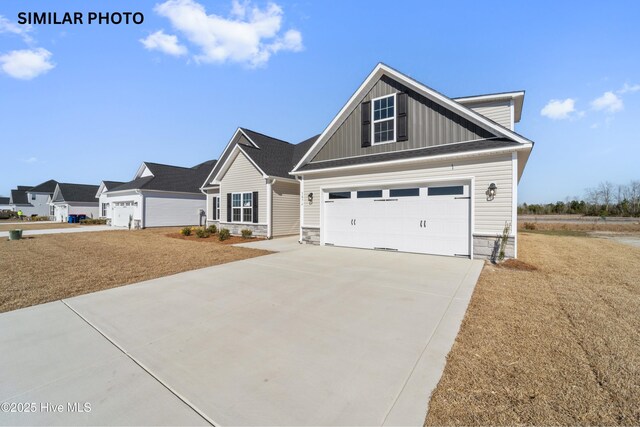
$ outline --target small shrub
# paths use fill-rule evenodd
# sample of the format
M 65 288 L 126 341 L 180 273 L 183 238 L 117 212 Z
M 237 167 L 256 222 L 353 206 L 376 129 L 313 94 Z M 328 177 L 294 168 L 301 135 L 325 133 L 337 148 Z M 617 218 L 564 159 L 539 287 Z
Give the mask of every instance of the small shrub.
M 527 230 L 536 230 L 536 224 L 534 223 L 529 222 L 525 222 L 524 225 L 524 229 Z
M 500 239 L 500 244 L 499 248 L 498 261 L 503 261 L 505 257 L 506 246 L 508 241 L 509 234 L 511 229 L 511 223 L 507 221 L 505 221 L 505 227 L 504 227 L 502 235 Z
M 42 216 L 34 215 L 31 217 L 31 221 L 49 221 L 50 219 L 50 217 L 46 216 Z
M 250 229 L 242 229 L 241 232 L 241 234 L 244 239 L 247 239 L 251 238 L 252 234 L 252 230 Z
M 210 234 L 206 229 L 202 228 L 197 228 L 199 229 L 196 229 L 195 233 L 198 238 L 207 238 L 211 235 Z
M 180 234 L 184 236 L 190 236 L 192 233 L 192 231 L 191 227 L 185 227 L 181 229 Z
M 221 242 L 230 238 L 230 232 L 228 229 L 224 228 L 223 228 L 219 230 L 219 232 L 218 237 Z
M 207 231 L 211 234 L 215 234 L 217 233 L 217 229 L 216 225 L 209 225 L 211 226 L 207 227 Z
M 87 219 L 80 220 L 81 225 L 82 224 L 89 225 L 103 225 L 107 223 L 107 219 L 99 219 L 85 218 Z

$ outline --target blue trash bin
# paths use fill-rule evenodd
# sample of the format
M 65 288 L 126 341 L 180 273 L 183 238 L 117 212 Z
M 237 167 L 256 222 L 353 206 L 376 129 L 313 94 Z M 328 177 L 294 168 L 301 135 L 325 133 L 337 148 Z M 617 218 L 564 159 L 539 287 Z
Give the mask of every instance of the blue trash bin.
M 77 214 L 77 222 L 81 222 L 80 221 L 87 218 L 87 215 L 83 214 L 79 214 L 78 216 Z
M 68 223 L 77 223 L 78 221 L 77 215 L 73 214 L 70 214 L 68 217 Z

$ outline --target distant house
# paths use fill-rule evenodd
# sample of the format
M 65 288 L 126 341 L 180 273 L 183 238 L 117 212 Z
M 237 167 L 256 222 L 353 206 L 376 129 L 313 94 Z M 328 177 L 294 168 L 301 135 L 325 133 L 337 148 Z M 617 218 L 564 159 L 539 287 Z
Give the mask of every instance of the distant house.
M 296 234 L 299 232 L 300 192 L 299 182 L 288 173 L 316 139 L 312 138 L 295 145 L 245 128 L 238 128 L 224 150 L 216 166 L 203 184 L 202 189 L 207 195 L 207 222 L 230 230 L 232 234 L 240 234 L 242 229 L 250 229 L 255 236 L 271 237 Z
M 132 228 L 141 228 L 167 226 L 198 225 L 204 221 L 204 213 L 206 201 L 206 197 L 199 189 L 200 185 L 216 164 L 216 160 L 211 160 L 189 168 L 148 162 L 144 162 L 138 169 L 132 181 L 113 187 L 99 194 L 100 202 L 106 204 L 107 216 L 111 215 L 111 226 L 124 227 L 128 226 L 130 219 Z
M 119 186 L 125 184 L 125 182 L 113 181 L 102 181 L 97 192 L 95 197 L 99 200 L 99 217 L 106 219 L 112 219 L 112 209 L 109 204 L 108 198 L 106 192 Z
M 10 209 L 16 212 L 22 211 L 24 216 L 30 216 L 31 214 L 29 210 L 32 206 L 28 201 L 27 191 L 33 187 L 29 186 L 17 186 L 16 189 L 11 190 L 10 203 Z
M 53 206 L 53 215 L 56 221 L 66 222 L 71 214 L 84 215 L 90 218 L 97 218 L 99 213 L 98 210 L 98 202 L 95 196 L 99 186 L 93 185 L 66 183 L 58 183 L 52 196 L 50 204 Z
M 54 180 L 49 180 L 31 188 L 27 192 L 27 197 L 28 201 L 31 206 L 25 210 L 23 208 L 25 215 L 52 216 L 54 215 L 52 206 L 49 203 L 51 197 L 55 191 L 56 186 L 58 182 Z

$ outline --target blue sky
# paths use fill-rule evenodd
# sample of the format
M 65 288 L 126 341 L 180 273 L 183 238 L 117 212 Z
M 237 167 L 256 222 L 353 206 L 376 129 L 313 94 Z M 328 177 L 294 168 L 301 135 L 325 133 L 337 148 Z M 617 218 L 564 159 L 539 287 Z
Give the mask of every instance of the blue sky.
M 218 156 L 239 125 L 295 143 L 322 131 L 378 61 L 384 62 L 450 97 L 525 89 L 526 94 L 522 119 L 515 129 L 536 143 L 519 188 L 520 202 L 550 202 L 584 194 L 584 189 L 604 180 L 621 183 L 640 178 L 640 138 L 634 127 L 640 117 L 640 55 L 638 51 L 640 2 L 405 2 L 393 7 L 387 2 L 287 1 L 242 3 L 204 0 L 91 0 L 2 0 L 0 7 L 0 195 L 7 195 L 15 185 L 34 185 L 52 178 L 63 182 L 98 183 L 102 180 L 130 180 L 142 160 L 189 166 Z M 31 28 L 15 24 L 20 11 L 85 12 L 85 25 L 36 25 Z M 140 11 L 146 19 L 142 25 L 87 25 L 86 12 Z

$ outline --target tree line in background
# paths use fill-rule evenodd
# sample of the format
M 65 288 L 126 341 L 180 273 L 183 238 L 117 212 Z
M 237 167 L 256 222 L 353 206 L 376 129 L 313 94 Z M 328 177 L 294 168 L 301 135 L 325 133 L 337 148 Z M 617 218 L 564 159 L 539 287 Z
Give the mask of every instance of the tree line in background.
M 547 214 L 575 214 L 591 216 L 631 216 L 636 217 L 640 216 L 640 181 L 634 180 L 625 185 L 616 185 L 608 181 L 602 182 L 594 188 L 590 188 L 585 191 L 584 199 L 581 200 L 568 198 L 564 201 L 559 201 L 555 203 L 541 204 L 531 204 L 523 203 L 518 208 L 518 214 L 542 215 Z

